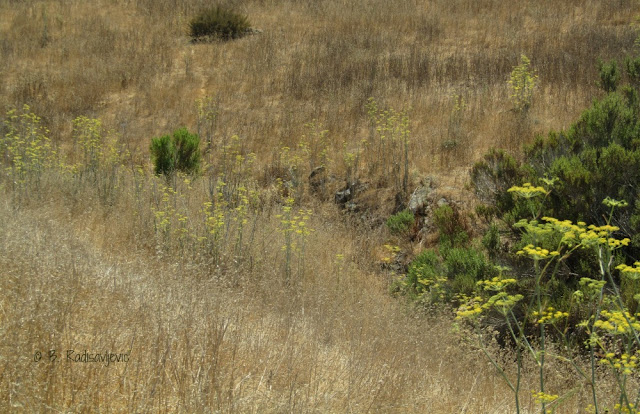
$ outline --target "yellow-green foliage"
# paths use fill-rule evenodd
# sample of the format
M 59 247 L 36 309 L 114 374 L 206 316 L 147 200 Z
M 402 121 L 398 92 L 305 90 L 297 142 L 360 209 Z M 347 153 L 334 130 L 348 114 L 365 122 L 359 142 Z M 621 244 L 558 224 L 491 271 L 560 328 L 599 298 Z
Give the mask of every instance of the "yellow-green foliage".
M 304 125 L 309 132 L 304 134 L 298 146 L 309 163 L 309 171 L 312 171 L 314 168 L 322 166 L 327 166 L 328 145 L 327 138 L 328 130 L 324 129 L 322 124 L 315 120 Z
M 22 110 L 11 109 L 7 112 L 4 124 L 7 132 L 0 139 L 0 153 L 4 166 L 4 172 L 15 187 L 23 190 L 28 186 L 33 186 L 33 189 L 38 189 L 45 168 L 51 166 L 54 162 L 56 155 L 48 136 L 49 131 L 42 124 L 41 118 L 32 112 L 28 105 L 24 105 Z
M 538 76 L 530 69 L 530 61 L 526 55 L 522 54 L 520 60 L 521 63 L 512 70 L 508 83 L 511 89 L 511 93 L 510 97 L 515 108 L 518 112 L 526 112 L 530 107 L 532 103 L 533 91 L 537 83 Z
M 367 113 L 369 117 L 370 129 L 369 139 L 360 142 L 365 163 L 369 166 L 369 174 L 380 173 L 383 180 L 392 180 L 388 184 L 393 185 L 398 192 L 402 191 L 406 192 L 408 184 L 408 163 L 410 136 L 409 119 L 407 111 L 397 111 L 393 109 L 381 109 L 373 98 L 370 98 L 366 106 Z
M 230 205 L 234 205 L 238 203 L 240 196 L 237 190 L 241 187 L 249 184 L 253 179 L 253 168 L 256 158 L 256 153 L 246 153 L 244 149 L 245 141 L 236 135 L 234 135 L 230 138 L 225 138 L 218 153 L 217 162 L 212 165 L 208 166 L 210 179 L 210 183 L 222 184 L 220 188 L 225 199 Z
M 527 299 L 530 305 L 515 311 L 525 297 L 516 292 L 518 279 L 503 276 L 504 268 L 500 269 L 500 277 L 479 281 L 474 295 L 462 297 L 457 313 L 457 318 L 466 320 L 479 329 L 481 320 L 492 311 L 501 314 L 507 325 L 509 335 L 516 348 L 518 369 L 516 379 L 508 377 L 504 366 L 484 352 L 514 393 L 516 409 L 520 410 L 519 392 L 521 363 L 528 353 L 539 369 L 539 389 L 531 391 L 534 398 L 541 405 L 543 414 L 548 409 L 554 410 L 564 400 L 546 390 L 545 358 L 549 357 L 570 359 L 570 355 L 552 353 L 545 341 L 552 331 L 567 347 L 569 343 L 569 332 L 584 332 L 591 359 L 591 373 L 585 372 L 573 364 L 579 376 L 588 381 L 592 390 L 594 412 L 600 412 L 597 395 L 596 362 L 611 369 L 618 380 L 619 401 L 618 412 L 635 412 L 635 402 L 639 396 L 627 386 L 627 380 L 638 371 L 637 357 L 640 353 L 640 313 L 633 314 L 623 299 L 619 286 L 622 279 L 638 280 L 640 262 L 636 262 L 633 267 L 623 264 L 616 266 L 620 273 L 620 279 L 614 279 L 612 265 L 615 251 L 630 244 L 630 238 L 619 238 L 613 235 L 621 229 L 611 224 L 614 209 L 626 206 L 626 202 L 607 198 L 603 203 L 611 209 L 604 225 L 599 226 L 548 217 L 537 220 L 522 220 L 518 225 L 534 243 L 525 246 L 516 253 L 533 261 L 534 286 Z M 550 305 L 549 290 L 558 276 L 559 265 L 568 260 L 577 250 L 591 250 L 595 252 L 600 280 L 582 277 L 567 309 L 557 309 Z M 549 191 L 542 187 L 535 187 L 528 183 L 522 186 L 515 186 L 508 190 L 526 198 L 534 198 L 548 195 Z M 556 240 L 556 246 L 549 249 L 539 245 L 541 241 Z M 571 328 L 570 319 L 577 316 L 582 320 Z M 527 330 L 538 331 L 535 343 Z M 640 296 L 636 295 L 635 300 L 640 301 Z
M 295 209 L 295 199 L 291 197 L 287 197 L 282 208 L 282 214 L 276 215 L 280 222 L 280 229 L 285 239 L 282 248 L 285 254 L 284 269 L 285 280 L 287 284 L 292 283 L 293 272 L 293 263 L 294 255 L 297 255 L 297 274 L 298 278 L 304 277 L 306 269 L 305 264 L 305 251 L 308 236 L 314 231 L 307 225 L 313 210 L 307 209 Z
M 103 203 L 112 204 L 119 188 L 121 179 L 118 173 L 125 163 L 129 156 L 128 151 L 120 144 L 118 136 L 112 131 L 105 131 L 100 119 L 90 118 L 82 116 L 73 120 L 74 156 L 80 153 L 80 159 L 68 166 L 75 176 L 83 180 L 87 180 L 96 190 Z
M 94 173 L 98 169 L 102 151 L 102 124 L 100 120 L 96 119 L 92 119 L 82 116 L 73 120 L 74 143 L 83 154 L 82 165 L 85 169 Z

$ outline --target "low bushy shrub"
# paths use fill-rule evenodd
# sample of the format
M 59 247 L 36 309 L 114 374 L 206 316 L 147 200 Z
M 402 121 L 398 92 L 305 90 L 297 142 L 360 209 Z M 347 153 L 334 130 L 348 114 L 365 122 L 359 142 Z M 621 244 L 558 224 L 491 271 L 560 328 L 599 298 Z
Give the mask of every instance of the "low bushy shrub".
M 428 291 L 430 286 L 437 283 L 438 279 L 444 276 L 440 259 L 434 250 L 429 249 L 419 253 L 409 266 L 405 281 L 405 287 L 410 296 L 414 297 L 418 297 Z
M 193 174 L 198 172 L 200 168 L 201 154 L 199 147 L 200 143 L 200 139 L 198 135 L 189 133 L 186 128 L 180 128 L 174 132 L 172 136 L 168 135 L 152 139 L 152 141 L 150 149 L 156 174 L 161 175 L 170 176 L 177 171 L 181 171 L 189 174 Z
M 476 283 L 481 279 L 488 278 L 495 273 L 493 267 L 479 250 L 473 247 L 467 248 L 452 248 L 445 252 L 444 257 L 444 265 L 446 269 L 446 273 L 451 285 L 452 291 L 456 294 L 471 294 L 476 287 Z
M 605 62 L 599 61 L 600 86 L 607 92 L 612 92 L 616 90 L 621 78 L 621 74 L 616 61 L 614 60 L 609 62 Z
M 413 214 L 410 210 L 404 210 L 389 217 L 386 222 L 386 225 L 393 234 L 399 234 L 406 233 L 413 225 L 415 221 Z
M 420 298 L 432 302 L 451 300 L 455 295 L 464 294 L 470 294 L 476 287 L 478 281 L 492 276 L 496 273 L 493 266 L 485 257 L 481 251 L 473 247 L 455 247 L 444 250 L 440 249 L 439 254 L 433 249 L 424 250 L 410 263 L 407 274 L 404 280 L 405 291 L 411 298 Z
M 248 17 L 223 6 L 217 6 L 202 11 L 192 19 L 189 25 L 189 33 L 193 41 L 209 40 L 213 39 L 228 40 L 235 39 L 241 37 L 247 33 L 250 27 Z

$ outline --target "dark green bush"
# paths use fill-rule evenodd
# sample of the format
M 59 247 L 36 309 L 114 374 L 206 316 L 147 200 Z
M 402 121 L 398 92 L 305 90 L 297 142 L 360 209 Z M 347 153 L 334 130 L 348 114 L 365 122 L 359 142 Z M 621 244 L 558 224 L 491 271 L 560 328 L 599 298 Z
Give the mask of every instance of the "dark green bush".
M 481 252 L 475 248 L 471 247 L 467 248 L 450 248 L 444 255 L 444 264 L 447 276 L 450 281 L 453 293 L 472 294 L 476 287 L 477 280 L 488 279 L 495 273 L 493 266 L 489 263 Z
M 472 169 L 471 174 L 471 180 L 476 194 L 480 200 L 488 206 L 484 211 L 485 213 L 502 212 L 511 210 L 514 205 L 513 196 L 506 191 L 513 186 L 522 184 L 522 179 L 524 175 L 518 162 L 503 150 L 491 149 L 484 157 L 482 161 L 476 163 Z M 485 219 L 489 219 L 488 215 Z
M 494 223 L 491 223 L 488 229 L 482 239 L 482 243 L 485 248 L 489 253 L 491 255 L 497 252 L 500 246 L 500 235 L 498 226 Z
M 630 58 L 632 57 L 628 57 L 625 61 L 626 70 L 630 80 L 632 84 L 636 87 L 640 86 L 640 57 Z
M 608 62 L 599 61 L 599 72 L 601 81 L 600 86 L 607 92 L 612 92 L 616 90 L 621 78 L 621 74 L 616 61 L 614 60 Z
M 198 135 L 189 133 L 186 128 L 182 128 L 175 131 L 173 135 L 173 140 L 176 150 L 176 170 L 191 174 L 199 172 L 201 159 L 200 144 L 200 139 Z
M 640 195 L 640 122 L 638 116 L 639 111 L 635 92 L 622 87 L 620 92 L 612 93 L 601 100 L 594 103 L 567 132 L 550 134 L 549 139 L 540 141 L 526 150 L 526 161 L 532 168 L 537 176 L 547 175 L 559 178 L 549 197 L 544 214 L 550 216 L 598 224 L 603 224 L 602 216 L 608 214 L 608 208 L 601 203 L 607 196 L 633 203 Z M 640 230 L 629 221 L 631 217 L 627 212 L 626 216 L 621 217 L 620 228 L 633 230 L 628 237 Z
M 172 136 L 167 135 L 157 138 L 153 138 L 150 149 L 155 169 L 155 174 L 170 176 L 177 171 L 181 171 L 190 174 L 198 173 L 200 168 L 201 154 L 199 147 L 200 143 L 200 139 L 198 135 L 189 133 L 186 128 L 182 128 L 175 131 Z
M 404 210 L 389 217 L 386 222 L 386 225 L 393 234 L 399 234 L 406 233 L 413 225 L 415 221 L 413 214 L 410 210 Z
M 512 225 L 524 218 L 531 219 L 534 210 L 539 218 L 547 216 L 599 225 L 603 225 L 610 209 L 601 202 L 607 197 L 629 201 L 629 207 L 617 210 L 612 222 L 622 230 L 616 233 L 617 238 L 629 237 L 632 245 L 621 249 L 620 253 L 636 259 L 640 254 L 640 102 L 637 90 L 628 86 L 616 86 L 617 90 L 594 102 L 567 131 L 550 132 L 546 138 L 538 137 L 534 143 L 526 148 L 523 161 L 519 164 L 506 154 L 493 150 L 473 168 L 471 176 L 474 189 L 486 206 L 477 210 L 486 213 L 485 221 L 488 217 L 488 212 L 492 212 L 512 229 L 512 234 L 504 238 L 514 251 L 534 240 L 522 240 L 520 230 Z M 595 278 L 593 260 L 586 252 L 576 252 L 563 268 L 566 274 L 574 273 Z M 515 197 L 506 190 L 514 185 L 522 185 L 525 181 L 551 190 L 548 196 L 531 198 Z M 495 236 L 490 234 L 485 237 L 485 247 L 494 246 Z M 500 259 L 517 266 L 517 261 L 503 254 Z M 546 245 L 550 251 L 558 242 L 550 239 Z M 616 73 L 617 69 L 607 69 L 604 64 L 603 72 Z M 543 181 L 540 177 L 557 179 L 552 183 Z M 616 75 L 607 79 L 618 79 Z
M 191 21 L 189 25 L 189 33 L 193 41 L 216 39 L 229 40 L 239 38 L 246 34 L 250 26 L 247 16 L 243 15 L 223 6 L 216 6 L 216 7 L 203 10 L 196 16 Z
M 161 175 L 171 175 L 174 171 L 175 167 L 176 151 L 174 143 L 169 135 L 166 135 L 161 137 L 152 139 L 151 148 L 150 148 L 154 164 L 156 174 Z

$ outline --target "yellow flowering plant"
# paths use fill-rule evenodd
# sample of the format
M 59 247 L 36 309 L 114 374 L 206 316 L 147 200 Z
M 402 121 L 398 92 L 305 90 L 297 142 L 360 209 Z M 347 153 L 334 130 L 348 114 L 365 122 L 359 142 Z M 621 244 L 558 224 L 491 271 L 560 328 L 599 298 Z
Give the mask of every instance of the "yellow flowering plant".
M 617 412 L 635 412 L 640 394 L 632 395 L 627 388 L 628 378 L 637 372 L 637 353 L 640 348 L 640 314 L 634 315 L 626 307 L 622 299 L 618 282 L 613 276 L 614 252 L 630 244 L 628 237 L 619 238 L 615 235 L 620 229 L 612 223 L 615 209 L 626 207 L 626 202 L 608 198 L 603 202 L 610 209 L 603 225 L 589 225 L 581 221 L 575 222 L 549 217 L 537 218 L 540 210 L 530 208 L 532 220 L 522 220 L 514 225 L 528 242 L 517 251 L 516 255 L 533 262 L 533 294 L 526 299 L 512 291 L 518 288 L 519 278 L 504 276 L 505 268 L 499 268 L 500 276 L 478 282 L 476 294 L 461 298 L 456 319 L 466 321 L 475 328 L 481 349 L 514 393 L 516 406 L 516 412 L 520 413 L 520 373 L 524 359 L 528 354 L 539 368 L 539 387 L 531 393 L 534 402 L 540 404 L 542 413 L 554 411 L 575 389 L 562 396 L 550 394 L 546 387 L 545 361 L 549 358 L 557 358 L 571 363 L 580 377 L 590 386 L 593 400 L 592 412 L 602 413 L 596 392 L 598 386 L 596 372 L 598 366 L 610 367 L 618 380 L 620 394 Z M 569 309 L 558 309 L 550 304 L 549 287 L 558 276 L 560 265 L 565 262 L 576 252 L 583 250 L 593 252 L 598 264 L 599 279 L 582 277 L 576 285 L 580 288 L 572 295 Z M 482 341 L 481 327 L 488 312 L 496 312 L 504 318 L 510 336 L 515 346 L 518 368 L 516 379 L 509 378 L 504 367 L 488 353 Z M 567 334 L 571 319 L 586 313 L 586 317 L 575 327 L 586 334 L 591 364 L 591 373 L 584 372 L 570 357 L 552 353 L 546 343 L 551 329 L 565 343 L 565 349 L 569 349 Z M 509 191 L 526 200 L 547 197 L 550 192 L 544 187 L 526 183 L 521 186 L 514 186 Z M 621 277 L 634 281 L 640 278 L 640 261 L 631 266 L 622 264 L 615 266 Z M 622 345 L 621 354 L 608 350 L 614 342 Z M 573 315 L 573 305 L 583 310 Z M 531 336 L 532 330 L 538 334 Z

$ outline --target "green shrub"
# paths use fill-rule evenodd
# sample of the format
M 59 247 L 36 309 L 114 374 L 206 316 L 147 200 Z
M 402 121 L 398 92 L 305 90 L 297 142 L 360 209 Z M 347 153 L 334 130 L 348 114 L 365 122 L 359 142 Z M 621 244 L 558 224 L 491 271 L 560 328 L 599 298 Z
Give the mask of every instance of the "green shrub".
M 166 135 L 161 137 L 152 139 L 151 148 L 150 148 L 154 164 L 156 174 L 161 175 L 170 175 L 174 172 L 176 155 L 176 149 L 170 135 Z
M 621 78 L 621 74 L 616 61 L 614 60 L 608 62 L 599 61 L 599 71 L 601 83 L 600 84 L 603 89 L 607 92 L 612 92 L 616 90 L 618 85 Z
M 428 290 L 429 286 L 436 283 L 444 274 L 440 259 L 434 250 L 430 249 L 422 252 L 413 260 L 409 266 L 407 275 L 405 281 L 405 285 L 411 296 L 419 296 Z
M 189 133 L 186 128 L 182 128 L 175 131 L 172 136 L 167 135 L 157 138 L 153 138 L 150 149 L 155 169 L 155 174 L 170 176 L 177 171 L 181 171 L 189 174 L 193 174 L 199 172 L 201 156 L 199 147 L 200 143 L 200 139 L 198 135 Z
M 200 139 L 198 135 L 189 133 L 186 128 L 182 128 L 175 131 L 173 135 L 173 139 L 176 150 L 176 170 L 188 173 L 196 173 L 200 170 L 201 153 L 199 148 L 200 144 Z
M 447 251 L 444 256 L 444 265 L 446 269 L 446 273 L 454 292 L 460 294 L 471 294 L 476 287 L 476 282 L 482 279 L 488 278 L 495 273 L 492 265 L 490 265 L 482 253 L 474 247 L 468 248 L 452 248 Z
M 189 33 L 193 41 L 197 41 L 207 39 L 214 39 L 229 40 L 239 38 L 246 34 L 250 26 L 247 16 L 245 16 L 225 7 L 217 6 L 214 8 L 205 9 L 192 19 L 189 25 Z
M 487 231 L 482 239 L 482 243 L 489 253 L 492 254 L 499 250 L 500 244 L 500 239 L 499 228 L 495 223 L 491 223 Z
M 640 86 L 640 57 L 630 58 L 632 57 L 628 57 L 625 61 L 626 70 L 630 80 L 633 85 L 637 87 Z
M 633 202 L 640 196 L 640 122 L 638 118 L 638 108 L 635 93 L 621 87 L 621 91 L 609 94 L 601 100 L 594 103 L 567 132 L 549 134 L 548 140 L 540 140 L 525 152 L 526 161 L 537 174 L 557 177 L 558 181 L 548 199 L 544 215 L 564 218 L 576 221 L 581 220 L 594 223 L 601 223 L 603 216 L 608 214 L 609 208 L 601 203 L 608 196 Z M 632 216 L 638 213 L 626 214 L 621 217 L 620 227 L 629 231 L 628 238 L 640 231 L 640 227 L 633 225 Z
M 617 90 L 594 102 L 568 130 L 549 133 L 547 137 L 538 137 L 534 143 L 525 149 L 525 155 L 521 165 L 503 152 L 493 150 L 480 162 L 475 165 L 471 174 L 472 183 L 478 196 L 488 207 L 480 211 L 486 213 L 484 219 L 489 220 L 489 213 L 494 213 L 514 232 L 504 240 L 512 239 L 515 243 L 508 243 L 516 249 L 534 241 L 521 239 L 521 231 L 515 224 L 524 218 L 558 217 L 576 222 L 580 221 L 601 224 L 610 213 L 610 208 L 601 202 L 608 196 L 629 202 L 629 207 L 616 211 L 615 224 L 621 229 L 621 236 L 631 238 L 631 245 L 621 249 L 621 253 L 636 258 L 640 253 L 640 167 L 640 101 L 636 89 L 626 86 L 616 86 Z M 566 268 L 559 275 L 574 273 L 595 278 L 593 260 L 586 252 L 577 252 L 565 262 Z M 513 192 L 507 191 L 512 186 L 518 186 L 525 182 L 544 187 L 550 193 L 542 197 L 515 197 Z M 489 249 L 495 239 L 491 234 L 485 236 L 485 246 Z M 551 250 L 557 241 L 549 240 L 545 248 Z M 501 257 L 514 264 L 513 258 Z M 608 69 L 603 71 L 613 73 L 617 70 Z
M 406 233 L 413 225 L 415 221 L 413 214 L 410 210 L 404 210 L 389 217 L 386 222 L 386 225 L 393 234 L 399 234 Z
M 465 246 L 469 240 L 469 235 L 467 229 L 467 224 L 457 208 L 454 208 L 449 205 L 445 204 L 435 209 L 433 215 L 435 224 L 439 231 L 439 239 L 441 249 L 447 249 L 453 247 Z
M 428 293 L 427 299 L 433 301 L 451 300 L 455 294 L 469 294 L 475 290 L 477 281 L 494 275 L 495 271 L 493 267 L 479 250 L 473 247 L 453 247 L 441 252 L 439 256 L 433 248 L 422 252 L 410 263 L 404 283 L 406 292 L 414 299 L 421 297 Z
M 475 194 L 487 207 L 482 211 L 486 214 L 485 219 L 489 219 L 492 213 L 508 211 L 512 209 L 514 205 L 514 200 L 512 194 L 507 192 L 508 189 L 515 185 L 521 184 L 524 174 L 518 162 L 503 150 L 491 149 L 484 157 L 482 161 L 477 162 L 473 167 L 471 171 L 471 179 Z

